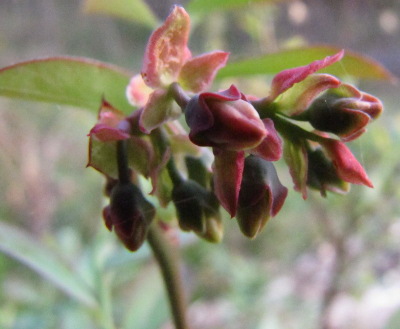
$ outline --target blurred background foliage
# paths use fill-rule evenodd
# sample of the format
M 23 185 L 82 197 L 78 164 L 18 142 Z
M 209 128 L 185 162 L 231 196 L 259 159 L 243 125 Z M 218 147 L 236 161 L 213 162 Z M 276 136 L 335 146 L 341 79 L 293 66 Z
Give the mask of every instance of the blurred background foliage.
M 361 80 L 349 79 L 362 89 L 381 98 L 385 106 L 385 114 L 369 128 L 369 132 L 350 145 L 376 185 L 374 189 L 354 186 L 347 196 L 328 195 L 325 200 L 313 191 L 306 202 L 292 189 L 284 208 L 255 240 L 249 241 L 241 235 L 234 220 L 225 219 L 226 235 L 221 245 L 212 245 L 187 234 L 181 235 L 184 279 L 191 302 L 189 313 L 193 328 L 266 329 L 296 328 L 325 329 L 398 329 L 400 321 L 400 216 L 399 189 L 400 153 L 396 151 L 400 140 L 399 87 L 396 81 Z M 19 101 L 0 98 L 0 328 L 11 329 L 133 328 L 142 329 L 171 328 L 161 278 L 146 246 L 134 254 L 127 252 L 105 228 L 101 220 L 103 179 L 91 169 L 86 169 L 87 133 L 95 121 L 95 115 L 71 107 Z M 400 3 L 396 0 L 216 1 L 194 0 L 181 2 L 193 16 L 194 26 L 191 41 L 192 52 L 199 53 L 217 48 L 231 51 L 233 61 L 298 46 L 328 44 L 365 54 L 380 62 L 396 76 L 400 76 Z M 88 1 L 68 0 L 1 0 L 0 5 L 0 68 L 27 59 L 64 54 L 96 58 L 137 72 L 140 68 L 143 50 L 152 28 L 168 14 L 173 1 L 147 0 L 146 5 L 136 0 L 115 0 L 114 16 L 104 15 Z M 267 91 L 271 76 L 220 79 L 214 88 L 236 82 L 245 92 L 261 95 Z M 129 2 L 135 12 L 141 13 L 120 18 L 117 3 Z M 285 165 L 279 162 L 280 175 L 286 186 L 293 186 Z

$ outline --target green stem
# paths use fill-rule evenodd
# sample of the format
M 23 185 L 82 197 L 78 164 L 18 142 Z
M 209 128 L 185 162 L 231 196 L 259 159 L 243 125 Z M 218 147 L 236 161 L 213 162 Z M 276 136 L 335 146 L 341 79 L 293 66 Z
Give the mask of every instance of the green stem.
M 272 118 L 274 122 L 276 129 L 285 137 L 292 140 L 296 140 L 300 138 L 307 139 L 319 143 L 325 140 L 326 138 L 305 130 L 297 125 L 285 119 L 280 116 L 275 114 Z
M 128 164 L 127 145 L 127 140 L 120 140 L 118 141 L 117 142 L 117 162 L 118 170 L 119 182 L 122 183 L 128 183 L 131 181 L 130 176 L 130 172 Z
M 153 143 L 158 150 L 160 157 L 165 153 L 170 146 L 168 139 L 165 132 L 162 128 L 156 128 L 149 137 L 152 139 Z M 174 185 L 178 185 L 184 181 L 184 180 L 177 167 L 176 166 L 173 155 L 171 154 L 167 164 L 166 165 L 169 175 Z
M 178 83 L 175 82 L 171 84 L 169 88 L 169 92 L 172 96 L 177 104 L 181 107 L 182 111 L 184 112 L 185 109 L 190 100 L 190 98 L 181 87 Z
M 186 317 L 186 305 L 180 273 L 179 269 L 179 265 L 176 253 L 174 253 L 169 242 L 167 240 L 155 222 L 149 229 L 147 240 L 159 265 L 166 289 L 173 319 L 176 329 L 189 329 Z

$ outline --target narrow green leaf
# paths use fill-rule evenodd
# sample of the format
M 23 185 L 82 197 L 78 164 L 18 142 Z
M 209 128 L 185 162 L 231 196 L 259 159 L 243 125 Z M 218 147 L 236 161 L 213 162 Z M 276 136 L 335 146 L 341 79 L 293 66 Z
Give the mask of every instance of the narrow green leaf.
M 245 0 L 193 0 L 188 3 L 187 8 L 189 13 L 199 15 L 204 15 L 209 13 L 213 11 L 219 11 L 231 9 L 249 5 L 249 3 L 253 4 L 257 3 L 270 4 L 282 2 L 290 0 L 251 0 L 253 1 Z
M 127 20 L 133 22 L 143 24 L 151 28 L 153 28 L 158 24 L 158 20 L 154 14 L 148 6 L 145 1 L 139 0 L 85 0 L 83 6 L 83 11 L 87 13 L 97 13 L 106 14 Z
M 86 108 L 97 112 L 103 97 L 117 108 L 127 113 L 131 112 L 132 108 L 127 101 L 125 94 L 125 90 L 130 78 L 130 73 L 111 65 L 90 59 L 83 58 L 63 57 L 56 57 L 52 58 L 38 59 L 20 63 L 0 69 L 0 96 L 69 105 Z
M 219 71 L 217 78 L 222 78 L 239 76 L 264 75 L 273 75 L 285 69 L 306 65 L 315 60 L 337 53 L 341 49 L 328 46 L 311 47 L 287 50 L 275 53 L 268 54 L 260 57 L 242 60 L 230 63 Z M 332 65 L 325 69 L 320 71 L 338 76 L 352 76 L 357 78 L 366 79 L 393 80 L 394 76 L 380 64 L 372 59 L 358 53 L 346 51 L 345 56 L 341 61 Z
M 69 268 L 60 261 L 60 257 L 53 253 L 44 245 L 33 239 L 19 228 L 11 226 L 3 222 L 0 222 L 0 252 L 1 252 L 24 264 L 51 282 L 65 293 L 88 306 L 92 306 L 96 305 L 96 299 L 89 288 L 84 281 L 77 277 L 73 270 Z
M 126 329 L 136 328 L 139 329 L 156 329 L 161 327 L 163 322 L 167 321 L 168 315 L 168 307 L 164 293 L 164 289 L 162 280 L 158 272 L 153 268 L 143 273 L 140 277 L 136 277 L 135 279 L 137 283 L 134 292 L 134 297 L 128 308 L 130 312 L 126 312 L 125 317 L 123 320 L 121 328 Z

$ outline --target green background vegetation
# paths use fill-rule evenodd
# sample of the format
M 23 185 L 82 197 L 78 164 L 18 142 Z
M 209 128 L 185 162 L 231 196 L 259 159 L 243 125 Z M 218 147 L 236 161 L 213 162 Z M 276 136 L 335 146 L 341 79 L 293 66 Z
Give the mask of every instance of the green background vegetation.
M 354 186 L 347 196 L 330 195 L 325 199 L 311 191 L 307 202 L 291 189 L 284 208 L 255 240 L 250 241 L 241 235 L 234 220 L 225 219 L 226 235 L 221 245 L 212 245 L 189 234 L 181 235 L 184 280 L 192 303 L 188 312 L 194 328 L 265 329 L 311 328 L 320 329 L 397 329 L 400 321 L 400 217 L 399 188 L 400 154 L 397 150 L 400 137 L 399 86 L 372 73 L 367 80 L 356 78 L 375 69 L 350 60 L 337 68 L 335 73 L 382 99 L 385 106 L 385 114 L 369 127 L 369 132 L 350 145 L 369 175 L 376 189 Z M 105 202 L 102 195 L 102 177 L 91 169 L 85 169 L 87 152 L 87 133 L 95 121 L 95 113 L 64 105 L 37 103 L 0 98 L 0 328 L 9 329 L 131 328 L 140 329 L 170 328 L 168 309 L 161 280 L 147 246 L 134 254 L 127 252 L 104 227 L 100 214 Z M 367 55 L 379 61 L 396 76 L 400 75 L 400 5 L 397 1 L 318 0 L 290 1 L 216 1 L 194 0 L 186 6 L 193 15 L 194 26 L 190 46 L 195 54 L 218 48 L 231 51 L 233 60 L 238 62 L 298 46 L 329 44 Z M 41 0 L 22 1 L 2 0 L 0 4 L 0 67 L 38 57 L 65 55 L 90 57 L 123 67 L 132 72 L 139 71 L 144 47 L 152 28 L 167 15 L 172 2 L 151 0 L 146 7 L 132 7 L 131 11 L 142 15 L 130 15 L 114 6 L 116 16 L 127 15 L 122 19 L 108 15 L 82 14 L 83 1 Z M 222 71 L 215 89 L 236 83 L 246 92 L 258 95 L 266 93 L 272 75 L 233 76 Z M 285 164 L 280 162 L 277 167 L 285 186 L 292 186 Z M 307 59 L 303 54 L 294 59 L 274 64 L 272 69 Z M 265 60 L 264 72 L 273 73 Z M 141 2 L 130 0 L 129 5 L 136 6 Z M 55 84 L 55 93 L 62 93 Z M 86 10 L 93 9 L 87 1 Z

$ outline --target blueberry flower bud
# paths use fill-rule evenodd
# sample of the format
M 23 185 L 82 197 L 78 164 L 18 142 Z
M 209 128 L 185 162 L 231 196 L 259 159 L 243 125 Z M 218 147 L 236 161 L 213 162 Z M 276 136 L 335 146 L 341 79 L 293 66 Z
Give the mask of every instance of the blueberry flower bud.
M 326 190 L 338 193 L 345 193 L 349 191 L 349 183 L 344 181 L 338 176 L 337 171 L 332 162 L 326 156 L 322 149 L 318 148 L 319 149 L 312 150 L 307 153 L 308 159 L 307 185 L 315 189 L 319 190 L 322 196 L 326 196 Z
M 330 132 L 340 136 L 342 140 L 347 141 L 353 140 L 359 136 L 364 132 L 367 125 L 372 120 L 379 116 L 383 109 L 380 101 L 376 98 L 368 94 L 360 92 L 355 88 L 348 85 L 344 85 L 337 91 L 334 89 L 316 100 L 312 104 L 305 114 L 313 127 L 321 131 Z
M 282 207 L 287 195 L 288 191 L 280 182 L 275 169 L 274 165 L 270 162 L 255 156 L 248 156 L 245 160 L 244 170 L 239 197 L 237 215 L 237 219 L 242 233 L 248 237 L 252 238 L 256 236 L 262 229 L 271 216 L 275 216 Z
M 212 242 L 218 242 L 222 237 L 222 227 L 220 224 L 220 220 L 218 208 L 219 204 L 215 196 L 212 192 L 208 191 L 195 181 L 187 180 L 174 186 L 172 193 L 172 197 L 177 213 L 180 228 L 185 231 L 193 231 L 200 236 Z
M 200 146 L 210 146 L 233 151 L 251 149 L 259 145 L 267 135 L 267 131 L 255 108 L 249 103 L 236 87 L 232 86 L 229 89 L 218 93 L 202 93 L 192 98 L 189 102 L 185 110 L 186 121 L 190 128 L 189 138 L 194 143 Z
M 155 210 L 152 204 L 146 200 L 138 187 L 131 183 L 122 184 L 120 183 L 113 188 L 110 199 L 110 206 L 106 207 L 103 212 L 104 219 L 107 227 L 110 231 L 114 228 L 116 233 L 119 238 L 130 251 L 136 251 L 143 243 L 146 238 L 148 228 L 155 215 Z

